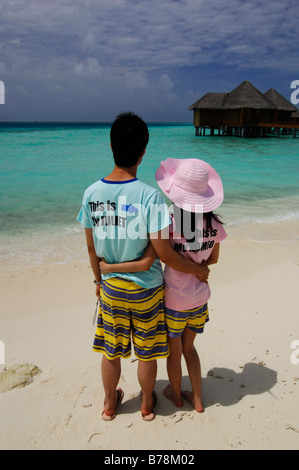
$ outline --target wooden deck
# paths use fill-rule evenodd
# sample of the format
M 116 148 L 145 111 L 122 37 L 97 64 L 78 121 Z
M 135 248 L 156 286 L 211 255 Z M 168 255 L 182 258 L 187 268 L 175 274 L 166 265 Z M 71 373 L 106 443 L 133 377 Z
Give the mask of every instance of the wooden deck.
M 258 127 L 271 128 L 293 129 L 298 129 L 299 127 L 299 122 L 271 122 L 267 123 L 258 123 Z

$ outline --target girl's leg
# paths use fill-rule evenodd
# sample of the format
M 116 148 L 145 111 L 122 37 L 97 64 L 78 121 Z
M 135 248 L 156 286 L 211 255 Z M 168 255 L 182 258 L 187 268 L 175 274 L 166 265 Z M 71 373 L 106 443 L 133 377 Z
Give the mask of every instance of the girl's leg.
M 181 388 L 182 370 L 181 366 L 182 348 L 182 341 L 181 337 L 174 338 L 168 337 L 168 341 L 170 352 L 170 354 L 167 359 L 167 370 L 170 383 L 165 389 L 163 393 L 169 399 L 178 407 L 183 406 L 183 402 L 181 396 Z
M 200 360 L 197 352 L 194 346 L 194 341 L 197 334 L 187 327 L 186 327 L 182 336 L 182 345 L 183 353 L 186 363 L 191 383 L 192 388 L 192 392 L 188 391 L 184 391 L 183 394 L 184 398 L 192 404 L 196 411 L 203 412 L 204 408 L 202 402 L 201 375 L 201 369 Z

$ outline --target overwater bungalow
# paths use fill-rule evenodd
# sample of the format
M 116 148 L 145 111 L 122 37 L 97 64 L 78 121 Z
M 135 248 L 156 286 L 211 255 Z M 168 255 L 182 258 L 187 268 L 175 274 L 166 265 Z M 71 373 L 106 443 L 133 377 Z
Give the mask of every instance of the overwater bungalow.
M 295 111 L 297 112 L 292 113 L 292 121 L 296 123 L 299 123 L 299 111 Z
M 275 121 L 285 122 L 290 122 L 292 118 L 292 113 L 297 111 L 297 108 L 292 104 L 277 91 L 271 87 L 264 95 L 272 101 L 276 106 L 276 110 L 271 118 Z
M 207 93 L 192 105 L 188 108 L 193 111 L 193 119 L 196 135 L 204 135 L 206 128 L 210 128 L 210 134 L 214 135 L 216 129 L 219 135 L 235 135 L 244 137 L 251 136 L 264 136 L 272 129 L 290 128 L 294 129 L 294 121 L 291 115 L 297 109 L 276 91 L 272 88 L 264 94 L 256 88 L 249 81 L 245 81 L 229 93 Z M 299 127 L 295 122 L 295 128 Z

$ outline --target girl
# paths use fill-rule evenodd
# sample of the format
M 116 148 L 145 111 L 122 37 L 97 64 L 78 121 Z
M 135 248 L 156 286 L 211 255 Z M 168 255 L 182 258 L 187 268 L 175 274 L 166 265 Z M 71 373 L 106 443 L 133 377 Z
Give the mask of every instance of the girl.
M 176 159 L 170 158 L 162 162 L 156 173 L 156 180 L 162 191 L 173 203 L 172 224 L 170 228 L 170 238 L 173 248 L 184 256 L 199 264 L 204 263 L 210 265 L 218 262 L 219 254 L 219 243 L 226 237 L 226 233 L 220 221 L 213 211 L 221 205 L 223 200 L 223 188 L 221 179 L 215 170 L 207 163 L 198 159 Z M 183 273 L 175 270 L 166 265 L 164 273 L 165 287 L 165 318 L 168 331 L 168 338 L 170 353 L 167 359 L 167 370 L 170 383 L 164 390 L 164 395 L 178 407 L 183 406 L 182 395 L 199 413 L 204 411 L 202 400 L 200 359 L 194 346 L 196 335 L 203 332 L 205 323 L 209 321 L 208 307 L 207 303 L 211 294 L 209 284 L 201 282 L 195 275 Z M 102 272 L 131 272 L 149 269 L 157 255 L 150 243 L 142 258 L 131 262 L 109 265 L 103 260 L 100 264 Z M 193 391 L 181 391 L 182 370 L 181 365 L 182 354 L 185 359 Z

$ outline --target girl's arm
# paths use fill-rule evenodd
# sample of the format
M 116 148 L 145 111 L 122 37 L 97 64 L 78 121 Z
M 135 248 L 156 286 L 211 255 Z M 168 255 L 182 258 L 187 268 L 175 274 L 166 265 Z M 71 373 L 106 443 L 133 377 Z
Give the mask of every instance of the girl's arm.
M 218 262 L 220 249 L 220 243 L 216 243 L 209 257 L 206 262 L 207 264 L 208 265 L 215 264 Z
M 157 256 L 155 250 L 150 242 L 144 253 L 142 257 L 136 260 L 120 263 L 109 264 L 103 259 L 99 262 L 101 273 L 104 274 L 118 272 L 124 273 L 125 272 L 135 272 L 148 271 L 152 265 Z

